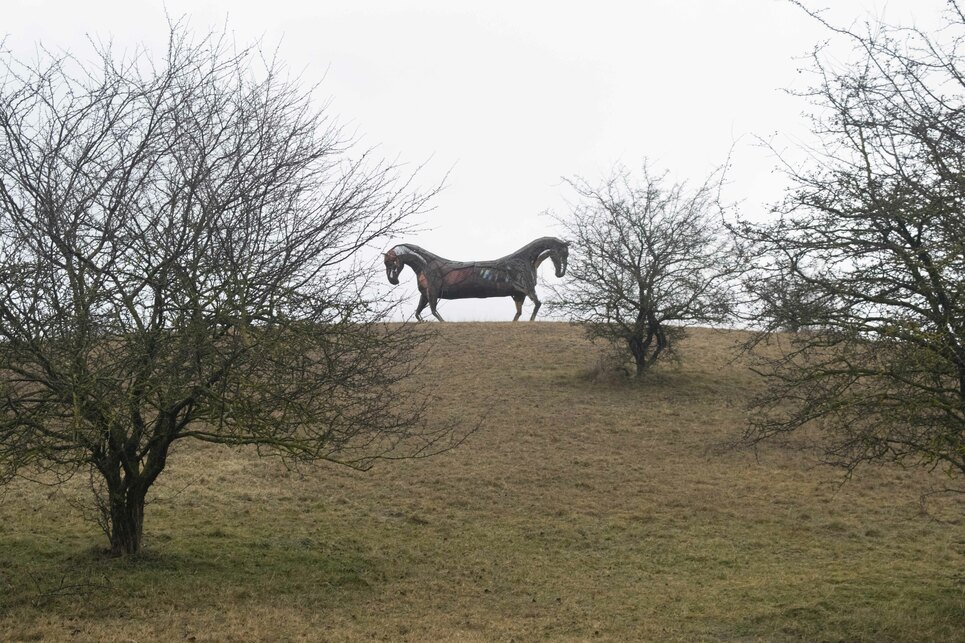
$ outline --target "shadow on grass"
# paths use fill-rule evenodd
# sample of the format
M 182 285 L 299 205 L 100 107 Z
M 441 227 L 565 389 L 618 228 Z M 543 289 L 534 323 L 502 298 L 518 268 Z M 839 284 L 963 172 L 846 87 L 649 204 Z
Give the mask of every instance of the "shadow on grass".
M 965 596 L 951 582 L 924 587 L 910 583 L 904 584 L 897 579 L 885 587 L 880 580 L 869 579 L 869 585 L 842 587 L 841 591 L 810 602 L 791 601 L 785 604 L 775 604 L 762 613 L 737 623 L 732 634 L 772 639 L 806 640 L 891 641 L 906 640 L 909 632 L 915 632 L 926 623 L 931 641 L 960 641 L 962 617 L 965 612 Z
M 111 558 L 101 546 L 83 545 L 76 539 L 62 542 L 60 547 L 24 539 L 0 541 L 0 619 L 15 611 L 22 616 L 56 607 L 58 614 L 82 613 L 85 618 L 113 615 L 119 610 L 133 609 L 138 612 L 190 609 L 200 604 L 220 603 L 238 608 L 250 600 L 263 602 L 267 595 L 294 607 L 309 606 L 319 610 L 337 599 L 340 603 L 358 594 L 365 594 L 380 573 L 356 542 L 325 541 L 320 538 L 250 535 L 236 536 L 217 530 L 205 535 L 176 540 L 162 536 L 147 544 L 143 553 L 133 558 Z

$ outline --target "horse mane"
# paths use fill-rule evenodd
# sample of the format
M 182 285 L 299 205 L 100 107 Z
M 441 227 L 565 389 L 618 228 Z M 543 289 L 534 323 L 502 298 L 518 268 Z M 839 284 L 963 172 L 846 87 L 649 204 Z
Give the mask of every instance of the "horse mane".
M 555 251 L 568 245 L 565 241 L 555 237 L 544 236 L 530 242 L 513 252 L 498 259 L 487 261 L 486 263 L 503 261 L 526 257 L 533 261 L 542 261 Z M 440 256 L 427 250 L 420 246 L 409 243 L 401 243 L 394 246 L 390 249 L 400 256 L 404 256 L 407 252 L 422 258 L 426 262 L 437 262 L 457 264 L 465 263 L 470 264 L 478 262 L 466 261 L 454 261 Z
M 401 243 L 394 246 L 389 250 L 395 251 L 399 256 L 404 256 L 405 252 L 407 251 L 420 257 L 425 261 L 429 261 L 433 260 L 440 261 L 450 261 L 414 244 L 408 243 Z M 399 252 L 400 247 L 404 252 Z
M 537 255 L 549 251 L 555 251 L 557 248 L 547 248 L 547 246 L 557 246 L 564 247 L 568 244 L 560 238 L 545 236 L 536 239 L 528 243 L 514 252 L 501 258 L 500 260 L 512 258 L 522 255 L 526 255 L 531 253 L 538 249 Z M 536 256 L 532 257 L 535 261 Z

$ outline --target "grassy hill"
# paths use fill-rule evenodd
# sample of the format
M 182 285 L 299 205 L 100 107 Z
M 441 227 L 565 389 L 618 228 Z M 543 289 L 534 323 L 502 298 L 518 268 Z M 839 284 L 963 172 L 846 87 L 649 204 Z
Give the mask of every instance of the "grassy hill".
M 102 558 L 103 537 L 84 517 L 87 481 L 78 477 L 62 490 L 20 480 L 0 495 L 0 640 L 464 640 L 868 640 L 960 640 L 965 616 L 965 501 L 951 494 L 922 497 L 949 482 L 939 474 L 870 466 L 845 483 L 840 472 L 819 466 L 800 452 L 771 445 L 754 453 L 721 449 L 742 431 L 746 401 L 760 382 L 732 356 L 741 333 L 696 330 L 682 348 L 683 363 L 634 384 L 598 374 L 598 350 L 576 328 L 560 323 L 441 323 L 419 384 L 436 396 L 431 411 L 435 422 L 457 417 L 482 425 L 459 449 L 432 459 L 387 463 L 365 474 L 326 465 L 293 471 L 248 451 L 185 443 L 174 454 L 147 507 L 144 558 L 134 563 Z

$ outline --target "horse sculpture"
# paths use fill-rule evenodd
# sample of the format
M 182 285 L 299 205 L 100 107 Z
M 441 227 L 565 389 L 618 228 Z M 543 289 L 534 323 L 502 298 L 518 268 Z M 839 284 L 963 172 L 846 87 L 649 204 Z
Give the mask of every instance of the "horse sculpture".
M 416 273 L 420 299 L 415 313 L 417 320 L 422 321 L 421 313 L 428 304 L 433 315 L 440 321 L 444 321 L 437 309 L 438 299 L 512 297 L 516 305 L 515 322 L 521 316 L 523 302 L 527 296 L 535 303 L 530 320 L 534 320 L 541 304 L 536 294 L 537 268 L 547 257 L 553 261 L 556 277 L 563 277 L 567 267 L 568 243 L 554 237 L 543 237 L 533 241 L 510 255 L 491 261 L 462 262 L 446 259 L 411 244 L 398 244 L 385 253 L 384 260 L 388 281 L 395 286 L 399 283 L 399 276 L 404 266 L 409 266 Z

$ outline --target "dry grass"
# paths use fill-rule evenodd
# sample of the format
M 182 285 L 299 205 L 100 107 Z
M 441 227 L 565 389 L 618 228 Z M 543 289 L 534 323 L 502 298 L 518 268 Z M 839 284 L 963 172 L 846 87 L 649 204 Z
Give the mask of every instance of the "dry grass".
M 742 430 L 744 404 L 759 382 L 731 359 L 738 332 L 696 331 L 683 347 L 683 364 L 632 384 L 594 373 L 599 353 L 571 326 L 556 323 L 442 324 L 421 384 L 435 390 L 434 417 L 484 418 L 482 428 L 459 449 L 433 459 L 387 464 L 365 475 L 326 465 L 294 472 L 250 452 L 186 444 L 173 455 L 146 516 L 146 556 L 135 563 L 104 559 L 95 553 L 104 540 L 71 503 L 85 497 L 82 479 L 59 491 L 22 481 L 9 488 L 0 502 L 0 639 L 29 640 L 591 640 L 961 640 L 965 613 L 965 507 L 958 496 L 934 496 L 922 513 L 921 495 L 947 482 L 938 474 L 871 466 L 843 485 L 840 472 L 816 466 L 799 453 L 772 447 L 755 454 L 718 449 Z

